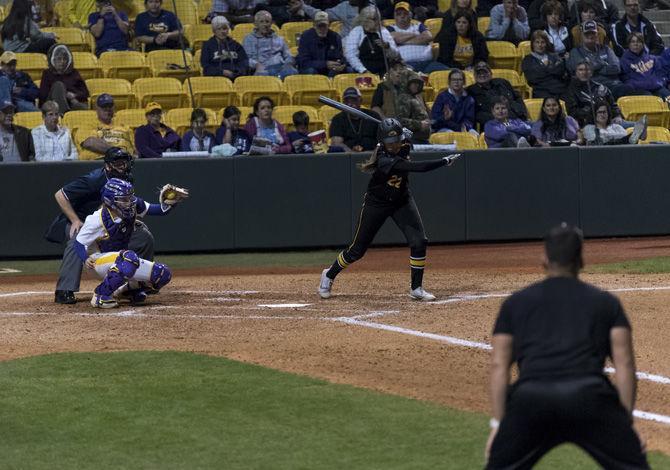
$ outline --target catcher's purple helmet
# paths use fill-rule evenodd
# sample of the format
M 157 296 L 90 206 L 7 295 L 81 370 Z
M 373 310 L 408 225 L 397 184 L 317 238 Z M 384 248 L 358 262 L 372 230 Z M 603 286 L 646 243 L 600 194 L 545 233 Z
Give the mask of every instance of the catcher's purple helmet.
M 133 186 L 130 182 L 117 178 L 112 178 L 107 181 L 101 192 L 102 200 L 104 204 L 121 212 L 122 218 L 128 218 L 135 215 L 135 209 L 136 199 Z

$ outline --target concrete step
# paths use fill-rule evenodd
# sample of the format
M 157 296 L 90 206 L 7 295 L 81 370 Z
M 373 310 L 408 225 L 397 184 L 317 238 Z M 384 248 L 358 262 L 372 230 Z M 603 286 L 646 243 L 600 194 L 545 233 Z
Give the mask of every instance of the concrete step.
M 656 9 L 652 10 L 643 11 L 643 15 L 648 18 L 656 24 L 656 22 L 670 22 L 670 10 L 661 10 Z
M 657 30 L 662 36 L 666 34 L 670 34 L 670 20 L 666 21 L 653 21 L 654 24 Z
M 670 47 L 670 34 L 661 34 L 661 38 L 662 38 L 664 43 L 666 47 Z

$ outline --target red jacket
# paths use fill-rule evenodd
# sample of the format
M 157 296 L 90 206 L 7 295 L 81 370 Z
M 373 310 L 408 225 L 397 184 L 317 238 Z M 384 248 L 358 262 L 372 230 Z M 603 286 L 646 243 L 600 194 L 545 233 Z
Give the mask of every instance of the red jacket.
M 60 81 L 64 84 L 68 92 L 71 92 L 75 94 L 78 101 L 82 102 L 86 102 L 90 94 L 85 82 L 79 73 L 76 69 L 72 69 L 68 72 L 64 74 L 56 74 L 51 69 L 43 70 L 40 86 L 39 95 L 39 100 L 40 106 L 46 101 L 52 87 L 55 82 Z

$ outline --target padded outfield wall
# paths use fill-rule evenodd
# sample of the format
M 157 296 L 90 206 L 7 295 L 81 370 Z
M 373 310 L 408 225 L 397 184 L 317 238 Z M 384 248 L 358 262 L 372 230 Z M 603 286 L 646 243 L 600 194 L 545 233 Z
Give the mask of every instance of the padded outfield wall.
M 550 226 L 563 220 L 580 225 L 588 237 L 670 234 L 670 146 L 622 146 L 618 147 L 469 151 L 452 167 L 411 175 L 411 186 L 421 212 L 431 243 L 494 240 L 539 239 Z M 182 252 L 333 247 L 346 246 L 354 232 L 368 176 L 357 170 L 356 164 L 368 156 L 364 155 L 328 155 L 142 160 L 135 163 L 137 194 L 152 202 L 157 199 L 157 188 L 167 181 L 191 189 L 192 198 L 166 217 L 151 217 L 146 220 L 155 236 L 158 252 Z M 59 210 L 52 195 L 66 182 L 102 165 L 98 162 L 0 164 L 0 258 L 60 255 L 63 247 L 46 241 L 42 236 Z M 376 244 L 402 244 L 405 240 L 390 220 L 376 237 Z M 437 158 L 438 154 L 422 154 L 415 159 Z

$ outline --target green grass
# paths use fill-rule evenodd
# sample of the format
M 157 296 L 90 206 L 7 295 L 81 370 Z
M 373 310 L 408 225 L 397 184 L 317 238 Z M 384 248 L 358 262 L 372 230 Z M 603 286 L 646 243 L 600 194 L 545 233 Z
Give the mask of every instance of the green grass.
M 645 274 L 649 274 L 670 273 L 670 257 L 656 257 L 646 259 L 634 260 L 621 262 L 595 265 L 590 265 L 585 272 L 596 273 L 622 273 Z
M 187 353 L 167 352 L 56 354 L 0 363 L 0 467 L 4 469 L 205 469 L 309 469 L 482 468 L 482 450 L 487 434 L 487 416 L 452 410 L 437 405 L 326 382 L 223 359 Z M 594 469 L 598 468 L 575 447 L 563 447 L 551 453 L 538 468 Z M 670 466 L 670 458 L 655 454 L 652 461 L 658 468 Z

